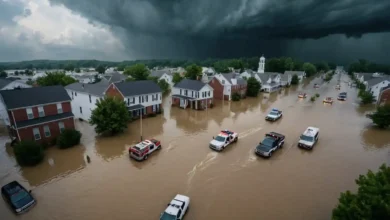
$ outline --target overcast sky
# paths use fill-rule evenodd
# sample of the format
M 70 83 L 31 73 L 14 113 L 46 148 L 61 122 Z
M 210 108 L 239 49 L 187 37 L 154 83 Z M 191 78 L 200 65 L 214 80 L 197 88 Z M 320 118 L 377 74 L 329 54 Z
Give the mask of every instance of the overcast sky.
M 267 57 L 280 56 L 292 56 L 311 61 L 327 60 L 344 63 L 361 58 L 384 63 L 388 62 L 390 47 L 390 0 L 230 0 L 0 0 L 0 61 L 14 61 L 40 59 L 81 59 L 120 60 L 160 58 L 193 58 L 259 56 L 263 54 Z

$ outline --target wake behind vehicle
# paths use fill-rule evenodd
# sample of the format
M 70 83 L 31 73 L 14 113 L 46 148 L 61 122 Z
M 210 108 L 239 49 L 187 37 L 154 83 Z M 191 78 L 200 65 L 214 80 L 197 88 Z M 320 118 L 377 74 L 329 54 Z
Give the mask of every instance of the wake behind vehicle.
M 239 133 L 228 130 L 223 130 L 215 137 L 213 137 L 213 140 L 209 142 L 209 147 L 214 150 L 218 151 L 222 151 L 223 150 L 230 144 L 238 141 L 238 134 Z
M 270 157 L 272 156 L 272 153 L 278 149 L 283 147 L 285 140 L 285 136 L 281 134 L 274 132 L 269 132 L 271 133 L 267 133 L 264 138 L 255 149 L 255 153 L 260 156 L 269 158 Z
M 307 94 L 302 92 L 298 94 L 298 98 L 306 98 L 307 96 Z
M 269 121 L 275 121 L 282 117 L 282 111 L 275 108 L 273 108 L 266 117 L 265 119 Z
M 151 139 L 149 140 L 145 140 L 139 143 L 134 146 L 129 148 L 129 153 L 132 158 L 139 161 L 146 160 L 150 154 L 156 151 L 161 149 L 161 142 L 155 139 Z
M 16 181 L 12 181 L 1 188 L 1 192 L 2 196 L 5 201 L 11 208 L 14 212 L 16 214 L 21 214 L 27 211 L 36 204 L 36 200 L 32 197 L 31 192 L 31 190 L 27 191 L 23 186 Z
M 181 220 L 186 213 L 189 207 L 190 199 L 189 197 L 183 195 L 177 194 L 174 198 L 168 205 L 164 212 L 162 214 L 161 212 L 160 220 Z
M 331 97 L 327 97 L 322 101 L 324 102 L 322 103 L 333 104 L 333 98 Z
M 319 128 L 313 127 L 308 127 L 303 133 L 300 137 L 300 139 L 298 143 L 298 147 L 299 147 L 311 150 L 317 142 L 319 138 Z
M 341 101 L 346 101 L 347 99 L 347 93 L 345 92 L 341 92 L 338 96 L 338 98 L 337 99 Z

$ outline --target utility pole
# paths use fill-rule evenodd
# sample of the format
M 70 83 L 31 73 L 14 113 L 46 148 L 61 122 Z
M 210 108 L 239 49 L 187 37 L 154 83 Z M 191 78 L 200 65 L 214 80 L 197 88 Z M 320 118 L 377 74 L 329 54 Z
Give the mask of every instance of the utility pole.
M 142 142 L 143 140 L 143 135 L 142 137 L 143 134 L 142 133 L 143 129 L 142 124 L 143 110 L 141 107 L 140 112 L 140 138 Z

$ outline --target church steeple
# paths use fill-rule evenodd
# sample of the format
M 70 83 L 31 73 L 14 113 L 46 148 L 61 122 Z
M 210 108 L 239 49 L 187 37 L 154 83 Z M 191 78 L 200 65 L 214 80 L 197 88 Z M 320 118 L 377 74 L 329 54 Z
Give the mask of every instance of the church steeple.
M 265 69 L 265 58 L 263 54 L 260 58 L 258 70 L 258 73 L 264 73 Z

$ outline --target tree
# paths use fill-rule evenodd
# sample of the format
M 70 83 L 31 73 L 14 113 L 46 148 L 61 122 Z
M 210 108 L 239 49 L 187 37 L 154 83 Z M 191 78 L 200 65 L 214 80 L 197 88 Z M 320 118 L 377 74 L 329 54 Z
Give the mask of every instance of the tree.
M 172 82 L 175 84 L 179 83 L 183 78 L 179 73 L 174 73 L 173 75 Z
M 370 113 L 372 114 L 367 114 L 367 117 L 371 119 L 374 124 L 381 128 L 386 128 L 390 126 L 390 104 L 388 104 L 386 105 L 377 107 L 376 112 Z
M 292 77 L 291 81 L 291 85 L 295 85 L 299 84 L 299 79 L 297 74 L 294 74 Z
M 185 73 L 186 78 L 194 80 L 198 80 L 198 76 L 199 78 L 202 74 L 202 69 L 201 67 L 196 65 L 197 64 L 193 64 L 186 67 L 186 75 Z
M 317 70 L 320 71 L 321 71 L 321 70 L 326 72 L 329 71 L 330 68 L 327 62 L 323 61 L 319 63 L 318 63 L 315 65 Z
M 227 62 L 223 61 L 217 61 L 219 62 L 215 62 L 213 66 L 216 72 L 221 73 L 226 73 L 230 72 L 229 67 Z
M 363 104 L 369 104 L 373 103 L 375 99 L 374 98 L 373 94 L 371 92 L 363 90 L 360 90 L 358 96 L 360 97 L 362 105 Z
M 117 66 L 117 71 L 124 71 L 126 67 L 125 64 L 121 64 Z
M 80 73 L 81 72 L 80 68 L 76 68 L 73 70 L 77 73 Z
M 69 148 L 79 144 L 80 142 L 81 136 L 82 136 L 80 132 L 76 130 L 72 129 L 66 129 L 58 136 L 57 141 L 57 146 L 61 149 Z
M 390 219 L 390 167 L 383 164 L 376 173 L 370 170 L 366 175 L 359 175 L 359 178 L 355 180 L 358 187 L 357 193 L 353 193 L 348 190 L 340 195 L 339 200 L 339 204 L 333 209 L 332 216 L 332 220 L 373 220 Z
M 19 71 L 15 71 L 14 74 L 15 75 L 17 75 L 15 76 L 19 75 Z
M 136 64 L 129 67 L 128 67 L 124 70 L 124 74 L 132 77 L 132 79 L 137 80 L 147 80 L 149 76 L 150 73 L 146 66 L 143 64 Z
M 98 100 L 96 104 L 96 108 L 92 112 L 90 123 L 91 125 L 95 125 L 95 129 L 96 133 L 100 134 L 105 133 L 109 133 L 112 135 L 122 132 L 127 128 L 127 124 L 130 118 L 126 105 L 124 101 L 116 97 L 106 97 L 103 99 Z
M 161 89 L 162 91 L 162 93 L 167 93 L 170 89 L 170 85 L 163 79 L 157 81 L 159 82 L 157 83 Z
M 306 76 L 309 77 L 314 75 L 317 71 L 316 67 L 312 64 L 307 62 L 305 63 L 304 63 L 302 68 L 304 68 L 302 69 L 306 72 Z
M 4 71 L 0 71 L 0 77 L 5 78 L 9 75 Z
M 289 71 L 293 70 L 294 66 L 294 62 L 293 62 L 292 58 L 289 57 L 285 59 L 284 68 L 284 69 Z
M 61 72 L 53 72 L 51 73 L 46 73 L 46 76 L 38 78 L 36 82 L 37 82 L 38 85 L 43 86 L 47 86 L 60 85 L 65 86 L 76 82 L 78 81 L 70 76 L 65 75 L 65 73 Z
M 239 93 L 235 92 L 236 93 L 233 93 L 231 98 L 233 102 L 234 101 L 239 101 L 241 99 L 241 95 Z
M 101 74 L 103 74 L 104 73 L 106 69 L 103 65 L 100 65 L 96 67 L 95 70 L 96 71 Z
M 26 69 L 24 72 L 24 74 L 29 76 L 33 75 L 33 71 L 29 69 Z
M 64 70 L 67 71 L 74 71 L 75 67 L 72 63 L 69 63 L 65 65 Z
M 261 88 L 261 84 L 255 79 L 257 78 L 251 77 L 247 80 L 247 96 L 252 97 L 257 97 L 259 92 Z
M 22 141 L 13 148 L 16 159 L 19 164 L 23 166 L 32 166 L 37 164 L 42 161 L 44 157 L 44 153 L 43 148 L 41 145 L 34 141 Z

